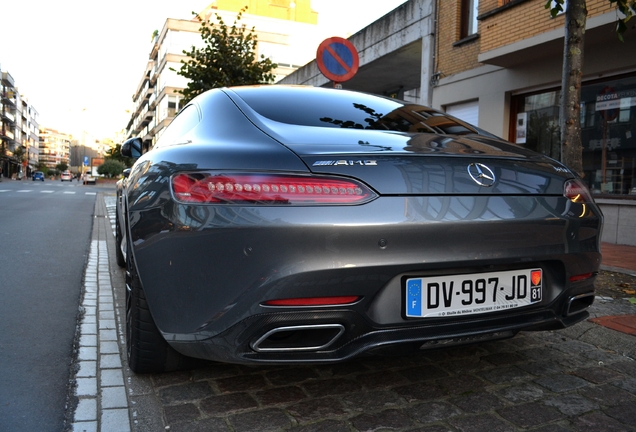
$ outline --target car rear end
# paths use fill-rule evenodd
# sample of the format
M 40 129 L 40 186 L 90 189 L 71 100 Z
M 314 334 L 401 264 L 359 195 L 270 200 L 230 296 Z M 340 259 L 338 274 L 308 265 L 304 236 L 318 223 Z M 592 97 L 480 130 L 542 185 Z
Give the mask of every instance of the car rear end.
M 254 105 L 235 100 L 242 112 L 267 136 L 277 141 L 303 162 L 304 170 L 265 170 L 268 157 L 252 158 L 242 152 L 246 168 L 223 169 L 213 166 L 218 159 L 197 154 L 196 163 L 181 171 L 161 162 L 144 171 L 143 183 L 155 189 L 138 189 L 128 199 L 145 205 L 131 211 L 131 243 L 154 320 L 171 347 L 189 356 L 239 363 L 328 362 L 345 360 L 366 353 L 387 353 L 442 347 L 510 337 L 522 330 L 560 329 L 585 319 L 594 297 L 594 279 L 601 263 L 600 244 L 602 214 L 579 179 L 561 164 L 473 130 L 459 135 L 331 128 L 327 129 L 273 121 L 249 110 Z

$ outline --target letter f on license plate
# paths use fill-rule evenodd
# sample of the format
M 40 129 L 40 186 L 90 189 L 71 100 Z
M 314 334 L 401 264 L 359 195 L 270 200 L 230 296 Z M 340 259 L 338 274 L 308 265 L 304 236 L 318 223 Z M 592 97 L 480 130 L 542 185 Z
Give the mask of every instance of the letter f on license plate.
M 417 316 L 421 315 L 422 311 L 422 280 L 409 280 L 407 283 L 407 315 L 412 316 Z

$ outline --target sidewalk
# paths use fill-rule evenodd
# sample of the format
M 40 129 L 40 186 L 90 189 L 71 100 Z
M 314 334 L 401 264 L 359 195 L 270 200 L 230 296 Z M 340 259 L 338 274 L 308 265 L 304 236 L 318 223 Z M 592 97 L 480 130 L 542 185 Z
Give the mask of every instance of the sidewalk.
M 636 276 L 636 247 L 632 246 L 612 244 L 608 243 L 602 243 L 601 250 L 603 255 L 602 262 L 602 269 L 616 272 L 627 273 Z
M 603 255 L 601 268 L 604 270 L 636 276 L 636 247 L 631 246 L 606 243 L 602 243 L 601 250 Z M 622 313 L 618 312 L 603 316 L 594 317 L 590 319 L 591 322 L 629 335 L 636 336 L 636 306 L 632 306 L 627 313 Z M 601 301 L 597 299 L 597 303 Z
M 125 301 L 124 270 L 115 265 L 114 219 L 115 195 L 111 189 L 98 193 L 95 208 L 93 234 L 81 305 L 85 315 L 80 323 L 77 346 L 78 356 L 73 379 L 76 384 L 69 408 L 74 414 L 70 427 L 73 432 L 145 432 L 167 430 L 200 430 L 188 426 L 221 424 L 223 430 L 227 430 L 226 422 L 240 422 L 247 418 L 285 413 L 281 418 L 288 422 L 292 412 L 303 421 L 303 406 L 322 406 L 328 413 L 330 406 L 340 406 L 329 397 L 312 397 L 311 392 L 332 386 L 330 365 L 319 368 L 292 368 L 289 376 L 270 368 L 240 368 L 230 365 L 213 367 L 195 372 L 178 372 L 160 375 L 135 375 L 127 367 L 125 355 Z M 631 330 L 636 323 L 636 306 L 597 299 L 589 310 L 593 319 L 556 332 L 521 333 L 511 344 L 494 344 L 513 350 L 504 357 L 500 352 L 487 353 L 488 343 L 476 351 L 467 350 L 465 355 L 477 360 L 453 375 L 435 377 L 449 388 L 459 385 L 491 385 L 492 392 L 475 393 L 491 395 L 485 401 L 500 400 L 492 394 L 515 395 L 538 389 L 536 383 L 559 387 L 556 393 L 540 390 L 536 398 L 549 402 L 552 406 L 515 399 L 505 407 L 493 407 L 490 411 L 508 415 L 511 421 L 522 421 L 531 410 L 538 423 L 550 423 L 539 415 L 547 410 L 556 415 L 554 404 L 563 405 L 565 421 L 579 422 L 577 412 L 569 412 L 572 404 L 581 403 L 584 409 L 593 411 L 586 419 L 607 421 L 621 430 L 629 421 L 620 424 L 592 409 L 597 405 L 610 404 L 614 414 L 629 416 L 633 411 L 633 398 L 619 388 L 610 387 L 610 381 L 620 382 L 627 391 L 636 383 L 632 360 L 636 355 L 636 339 Z M 373 386 L 369 389 L 360 384 L 367 376 L 369 383 L 377 381 L 377 370 L 387 373 L 382 367 L 360 362 L 364 368 L 337 377 L 354 388 L 342 401 L 368 400 L 378 394 Z M 636 275 L 636 248 L 603 243 L 603 269 Z M 346 421 L 359 422 L 363 420 L 380 423 L 390 418 L 379 416 L 373 406 L 355 402 L 355 415 Z M 293 399 L 256 406 L 241 405 L 255 396 L 266 400 L 279 391 L 287 391 Z M 606 369 L 592 376 L 590 384 L 575 375 L 597 373 L 591 366 L 600 364 L 626 366 L 622 369 Z M 310 421 L 325 426 L 342 424 L 322 412 Z M 447 407 L 460 396 L 450 399 L 442 394 L 432 398 L 440 406 Z M 545 362 L 528 355 L 534 353 L 539 343 L 549 367 L 544 372 Z M 390 413 L 416 412 L 416 401 L 411 409 L 394 405 Z M 606 317 L 619 318 L 620 329 L 602 320 Z M 406 359 L 401 368 L 404 373 L 413 373 L 413 366 Z M 570 364 L 575 370 L 563 372 L 553 364 Z M 440 372 L 439 362 L 429 361 L 425 367 Z M 518 384 L 529 379 L 531 369 L 539 378 L 527 384 Z M 222 410 L 228 414 L 214 411 L 215 404 L 230 404 Z M 306 383 L 297 384 L 295 376 L 310 376 Z M 495 384 L 483 384 L 484 375 L 498 380 Z M 503 357 L 502 370 L 490 363 Z M 249 383 L 250 391 L 240 391 L 240 383 Z M 278 372 L 284 384 L 271 382 Z M 610 393 L 623 395 L 625 401 L 610 397 Z M 232 389 L 219 392 L 220 384 Z M 391 373 L 399 379 L 398 366 Z M 339 416 L 346 417 L 346 411 L 338 411 Z M 380 429 L 376 425 L 362 430 Z M 590 396 L 586 400 L 579 393 Z M 410 418 L 405 413 L 400 419 Z M 520 371 L 529 366 L 529 372 Z

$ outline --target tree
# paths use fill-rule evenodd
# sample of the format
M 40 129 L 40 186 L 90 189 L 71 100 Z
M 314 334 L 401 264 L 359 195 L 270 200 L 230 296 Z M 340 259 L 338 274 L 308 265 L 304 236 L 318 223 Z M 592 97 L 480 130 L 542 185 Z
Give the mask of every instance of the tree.
M 121 150 L 122 144 L 117 144 L 106 151 L 105 155 L 105 159 L 109 161 L 109 159 L 121 162 L 123 164 L 127 167 L 131 167 L 133 163 L 133 159 L 131 158 L 125 157 L 121 155 Z
M 120 175 L 126 167 L 124 163 L 113 159 L 106 159 L 103 164 L 98 167 L 97 170 L 98 174 L 102 175 L 106 175 L 110 178 L 115 177 Z
M 565 12 L 564 56 L 563 62 L 559 119 L 561 148 L 561 161 L 571 169 L 583 176 L 581 130 L 580 117 L 581 85 L 584 54 L 584 42 L 587 13 L 586 0 L 568 0 Z M 616 31 L 619 39 L 623 40 L 623 35 L 627 28 L 627 22 L 636 12 L 636 0 L 608 0 L 622 15 L 618 15 Z M 554 17 L 563 12 L 566 0 L 548 0 L 545 6 Z
M 22 146 L 18 146 L 14 149 L 13 156 L 13 157 L 17 162 L 20 166 L 25 160 L 25 150 Z
M 62 172 L 68 170 L 68 164 L 64 163 L 66 162 L 62 162 L 58 164 L 57 163 L 56 168 L 57 170 Z
M 263 55 L 257 60 L 255 51 L 258 43 L 257 36 L 254 32 L 254 26 L 249 32 L 244 24 L 239 25 L 242 15 L 248 8 L 244 7 L 238 14 L 232 26 L 228 27 L 220 16 L 216 14 L 216 24 L 193 13 L 201 23 L 200 32 L 204 44 L 203 48 L 191 47 L 190 51 L 182 51 L 190 59 L 181 61 L 182 66 L 177 74 L 189 79 L 187 87 L 179 92 L 184 96 L 186 103 L 198 95 L 210 89 L 229 86 L 260 84 L 265 84 L 273 82 L 274 78 L 272 71 L 278 66 Z
M 37 167 L 37 171 L 42 171 L 45 176 L 48 175 L 49 168 L 48 167 L 44 162 L 39 162 Z

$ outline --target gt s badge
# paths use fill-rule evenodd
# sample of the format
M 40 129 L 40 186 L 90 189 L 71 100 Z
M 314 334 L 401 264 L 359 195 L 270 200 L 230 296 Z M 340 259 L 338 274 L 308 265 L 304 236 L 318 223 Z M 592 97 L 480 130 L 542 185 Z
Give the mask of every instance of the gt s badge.
M 313 163 L 313 166 L 336 166 L 340 165 L 347 166 L 352 166 L 356 165 L 361 166 L 377 166 L 377 160 L 326 160 L 324 161 L 317 161 Z

